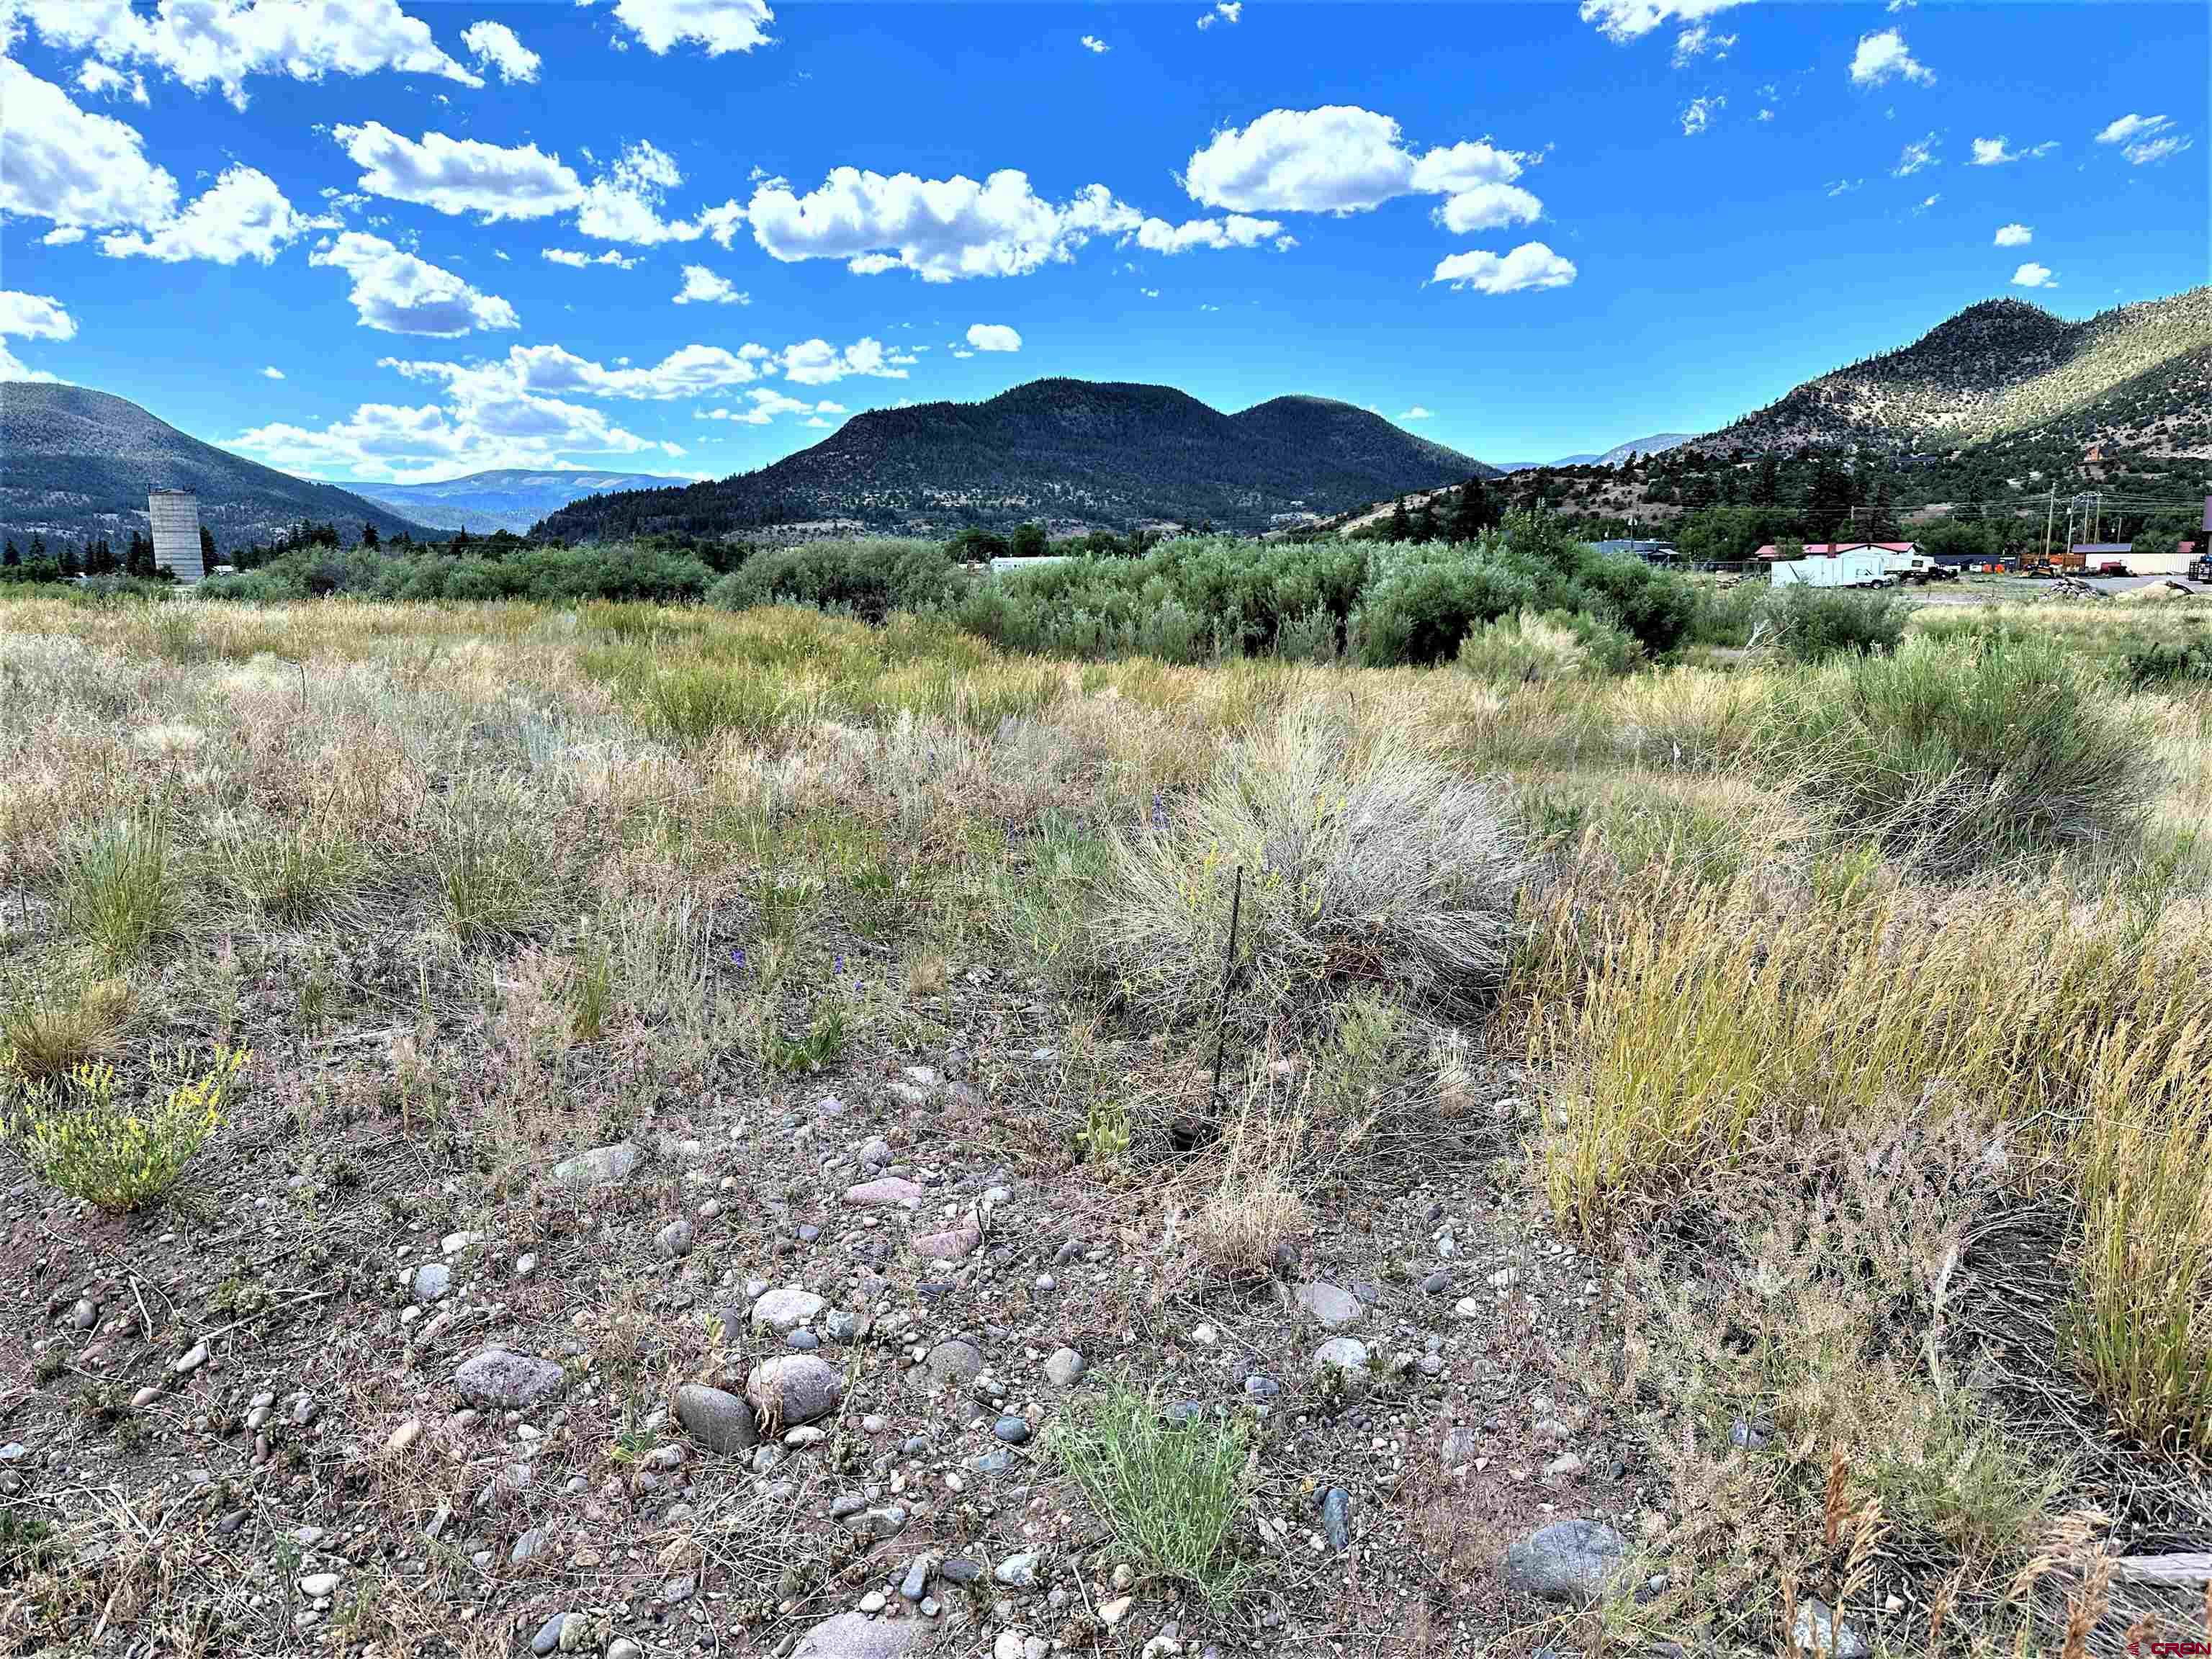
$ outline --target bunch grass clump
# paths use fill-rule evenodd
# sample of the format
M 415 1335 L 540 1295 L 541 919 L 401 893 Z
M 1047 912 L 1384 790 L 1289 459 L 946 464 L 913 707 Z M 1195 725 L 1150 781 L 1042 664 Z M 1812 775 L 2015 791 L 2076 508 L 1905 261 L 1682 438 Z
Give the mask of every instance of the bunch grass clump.
M 1664 1199 L 1730 1170 L 1765 1146 L 1872 1115 L 1956 1103 L 1996 1120 L 2063 1120 L 2107 1067 L 2162 1070 L 2193 1048 L 2200 1023 L 2212 1021 L 2212 939 L 2183 924 L 2147 931 L 2119 895 L 2084 912 L 2060 880 L 2039 890 L 2000 889 L 1984 903 L 1968 895 L 1948 925 L 1911 910 L 1895 893 L 1842 886 L 1810 905 L 1763 891 L 1748 878 L 1668 901 L 1669 883 L 1645 881 L 1638 905 L 1587 913 L 1557 896 L 1522 981 L 1536 1008 L 1532 1042 L 1564 1078 L 1559 1121 L 1543 1149 L 1544 1176 L 1555 1212 L 1587 1235 L 1606 1231 L 1623 1207 Z
M 464 946 L 525 935 L 545 918 L 551 901 L 552 857 L 531 819 L 532 806 L 512 791 L 474 788 L 447 807 L 432 830 L 428 851 L 433 877 L 449 927 Z
M 149 815 L 122 818 L 82 838 L 64 871 L 58 911 L 63 927 L 86 940 L 103 965 L 112 970 L 135 963 L 176 931 L 181 920 L 183 894 L 170 866 L 171 843 L 160 818 Z
M 1849 830 L 1877 836 L 1890 851 L 1955 866 L 2048 853 L 2119 838 L 2141 824 L 2154 789 L 2146 741 L 2094 675 L 2053 639 L 1991 637 L 1965 649 L 1912 639 L 1892 654 L 1836 659 L 1801 678 L 1780 681 L 1767 709 L 1763 745 L 1769 765 Z
M 1155 1400 L 1139 1390 L 1124 1374 L 1075 1395 L 1056 1416 L 1048 1444 L 1124 1547 L 1163 1577 L 1189 1584 L 1216 1608 L 1229 1602 L 1249 1570 L 1234 1556 L 1230 1537 L 1248 1486 L 1248 1435 L 1241 1423 L 1170 1422 Z
M 104 1060 L 76 1065 L 59 1080 L 38 1086 L 29 1096 L 27 1127 L 28 1158 L 40 1175 L 64 1191 L 110 1212 L 132 1211 L 160 1198 L 173 1186 L 188 1162 L 214 1132 L 252 1057 L 247 1050 L 218 1047 L 205 1070 L 190 1066 L 182 1055 L 156 1066 L 152 1097 L 143 1110 L 125 1101 L 116 1068 Z
M 1235 969 L 1234 1017 L 1254 1030 L 1312 1009 L 1329 988 L 1384 981 L 1407 1000 L 1462 1002 L 1494 988 L 1502 977 L 1521 866 L 1502 806 L 1487 786 L 1462 777 L 1424 752 L 1404 722 L 1385 717 L 1364 726 L 1308 701 L 1287 708 L 1224 750 L 1210 781 L 1176 811 L 1158 802 L 1142 827 L 1116 841 L 1094 920 L 1094 940 L 1128 1002 L 1169 1024 L 1214 1006 L 1240 866 L 1243 872 Z
M 2202 1040 L 2178 1045 L 2162 1055 L 2119 1033 L 2110 1040 L 2075 1147 L 2080 1227 L 2073 1299 L 2059 1328 L 2062 1345 L 2119 1430 L 2136 1439 L 2197 1462 L 2212 1462 L 2212 1055 Z
M 219 884 L 252 917 L 279 924 L 300 926 L 339 918 L 353 908 L 368 873 L 369 858 L 361 842 L 334 826 L 303 823 L 296 826 L 266 826 L 258 832 L 218 842 L 212 856 Z
M 0 1011 L 0 1053 L 7 1070 L 25 1082 L 33 1084 L 60 1077 L 79 1065 L 111 1054 L 130 1017 L 135 998 L 129 981 L 119 977 L 91 981 L 72 994 L 56 990 L 11 1002 Z

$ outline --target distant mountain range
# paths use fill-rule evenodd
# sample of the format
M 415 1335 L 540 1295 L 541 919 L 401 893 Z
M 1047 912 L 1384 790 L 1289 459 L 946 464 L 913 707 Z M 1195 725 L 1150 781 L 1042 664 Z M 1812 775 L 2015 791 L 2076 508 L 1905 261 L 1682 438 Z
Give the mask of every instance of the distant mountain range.
M 1903 349 L 1881 354 L 1806 382 L 1762 409 L 1696 441 L 1708 453 L 1792 451 L 1803 445 L 1844 447 L 1863 445 L 1893 453 L 1940 453 L 1977 446 L 2053 447 L 2075 453 L 2107 448 L 2147 457 L 2212 457 L 2212 288 L 2200 287 L 2167 298 L 2131 305 L 2074 323 L 2019 300 L 2001 299 L 1972 305 Z
M 503 469 L 483 471 L 442 482 L 405 485 L 363 481 L 344 482 L 337 487 L 387 505 L 420 524 L 447 531 L 465 530 L 478 534 L 501 529 L 525 534 L 542 518 L 579 499 L 592 494 L 689 484 L 690 478 L 601 471 Z
M 374 523 L 383 537 L 403 532 L 420 537 L 433 533 L 397 510 L 337 486 L 303 481 L 203 442 L 168 425 L 127 399 L 82 387 L 44 382 L 11 381 L 0 385 L 0 531 L 26 549 L 33 535 L 80 544 L 103 535 L 118 545 L 147 527 L 148 494 L 157 487 L 190 489 L 199 497 L 201 519 L 222 550 L 272 538 L 302 520 L 335 523 L 348 543 L 356 538 L 364 522 Z
M 1672 449 L 1698 436 L 1692 433 L 1660 433 L 1626 441 L 1602 453 L 1583 453 L 1564 456 L 1547 462 L 1533 461 L 1499 463 L 1499 471 L 1505 472 L 1528 471 L 1540 466 L 1598 465 L 1614 465 L 1634 456 L 1644 456 Z
M 546 532 L 573 542 L 664 531 L 711 536 L 757 532 L 773 536 L 860 531 L 947 536 L 970 524 L 1001 529 L 1035 520 L 1055 533 L 1182 522 L 1252 532 L 1316 518 L 1384 495 L 1496 474 L 1498 470 L 1342 402 L 1287 396 L 1226 415 L 1172 387 L 1054 379 L 1024 384 L 979 404 L 934 403 L 860 413 L 822 442 L 756 471 L 715 482 L 597 496 L 563 507 L 546 519 Z

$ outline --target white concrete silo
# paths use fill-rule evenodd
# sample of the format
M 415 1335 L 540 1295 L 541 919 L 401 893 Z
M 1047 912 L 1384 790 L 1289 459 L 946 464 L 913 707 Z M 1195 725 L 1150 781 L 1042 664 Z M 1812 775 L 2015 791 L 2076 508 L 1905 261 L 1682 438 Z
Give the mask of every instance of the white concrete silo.
M 196 495 L 187 490 L 155 489 L 149 495 L 149 513 L 156 567 L 171 571 L 180 584 L 195 584 L 205 575 Z

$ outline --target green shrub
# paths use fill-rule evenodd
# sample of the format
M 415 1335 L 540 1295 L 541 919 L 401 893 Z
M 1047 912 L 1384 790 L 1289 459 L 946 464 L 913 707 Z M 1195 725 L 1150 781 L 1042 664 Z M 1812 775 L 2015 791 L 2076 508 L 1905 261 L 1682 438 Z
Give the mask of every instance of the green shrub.
M 1693 587 L 1693 610 L 1687 638 L 1696 644 L 1736 648 L 1747 644 L 1769 598 L 1770 589 L 1747 579 L 1730 587 L 1701 584 Z
M 1840 659 L 1779 686 L 1769 704 L 1760 742 L 1768 763 L 1849 830 L 1876 837 L 1893 853 L 1925 854 L 1956 862 L 2063 848 L 2120 836 L 2140 824 L 2154 780 L 2139 737 L 2119 710 L 2100 698 L 2094 678 L 2057 641 L 1992 639 L 1965 650 L 1915 639 L 1890 656 Z
M 892 611 L 928 611 L 954 603 L 963 589 L 963 578 L 946 546 L 917 539 L 884 538 L 812 542 L 754 555 L 744 566 L 717 580 L 707 593 L 710 604 L 737 611 L 777 602 L 802 604 L 880 622 Z
M 2212 682 L 2212 643 L 2201 640 L 2177 644 L 2154 642 L 2130 653 L 2123 662 L 2122 672 L 2130 686 L 2137 690 L 2201 682 Z
M 1595 552 L 1544 517 L 1522 514 L 1472 544 L 1372 544 L 1332 537 L 1305 542 L 1259 542 L 1218 536 L 1189 537 L 1157 545 L 1140 557 L 1083 557 L 979 581 L 952 611 L 961 626 L 1009 650 L 1091 658 L 1139 653 L 1186 664 L 1243 653 L 1328 661 L 1349 649 L 1373 666 L 1449 661 L 1470 630 L 1524 610 L 1583 615 L 1657 655 L 1676 648 L 1694 617 L 1695 596 L 1684 579 Z
M 248 1051 L 220 1047 L 204 1072 L 189 1067 L 183 1056 L 157 1066 L 150 1109 L 142 1112 L 118 1101 L 118 1074 L 104 1061 L 78 1065 L 56 1084 L 43 1085 L 30 1097 L 27 1150 L 38 1173 L 64 1190 L 111 1212 L 135 1209 L 164 1194 L 222 1120 L 221 1114 L 252 1057 Z
M 1241 1423 L 1170 1422 L 1157 1404 L 1121 1375 L 1072 1396 L 1055 1417 L 1047 1444 L 1121 1543 L 1155 1573 L 1191 1585 L 1217 1608 L 1232 1598 L 1249 1571 L 1235 1555 L 1231 1537 L 1246 1495 L 1249 1434 Z
M 555 605 L 593 599 L 678 603 L 700 599 L 714 577 L 707 565 L 691 556 L 635 544 L 591 544 L 573 548 L 483 541 L 465 556 L 438 549 L 404 552 L 317 548 L 285 554 L 251 571 L 208 579 L 197 591 L 205 598 L 274 603 L 330 595 L 354 595 L 416 601 L 480 601 L 518 599 Z
M 1912 608 L 1908 602 L 1887 592 L 1816 588 L 1799 583 L 1769 593 L 1760 616 L 1783 653 L 1792 660 L 1810 664 L 1841 655 L 1864 656 L 1894 651 L 1901 642 Z
M 1555 680 L 1604 678 L 1629 672 L 1640 658 L 1640 647 L 1623 630 L 1586 613 L 1575 615 L 1555 611 L 1540 615 L 1525 611 L 1492 621 L 1462 640 L 1456 663 L 1462 670 L 1499 684 L 1535 684 Z
M 1360 659 L 1368 665 L 1431 665 L 1451 659 L 1466 635 L 1493 619 L 1540 606 L 1543 595 L 1535 576 L 1505 562 L 1484 556 L 1487 541 L 1471 549 L 1464 544 L 1407 544 L 1376 550 L 1377 574 L 1366 591 L 1358 619 Z
M 1356 730 L 1337 712 L 1310 703 L 1292 708 L 1224 751 L 1211 780 L 1177 812 L 1159 811 L 1127 838 L 1117 839 L 1092 921 L 1091 943 L 1124 999 L 1163 1023 L 1213 1012 L 1238 866 L 1244 873 L 1231 1018 L 1257 1032 L 1276 1019 L 1312 1012 L 1327 993 L 1363 983 L 1388 983 L 1404 997 L 1461 1004 L 1496 986 L 1504 970 L 1520 866 L 1499 805 L 1487 788 L 1428 757 L 1403 727 Z

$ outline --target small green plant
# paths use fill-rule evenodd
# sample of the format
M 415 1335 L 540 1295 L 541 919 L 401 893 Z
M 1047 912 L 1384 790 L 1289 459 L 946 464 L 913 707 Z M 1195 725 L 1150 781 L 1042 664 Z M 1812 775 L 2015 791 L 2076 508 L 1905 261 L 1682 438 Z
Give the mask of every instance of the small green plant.
M 252 1058 L 249 1050 L 218 1048 L 204 1072 L 191 1066 L 183 1053 L 155 1066 L 153 1095 L 158 1102 L 143 1112 L 118 1100 L 119 1079 L 113 1066 L 104 1061 L 85 1062 L 34 1093 L 29 1106 L 27 1142 L 30 1159 L 40 1175 L 64 1190 L 112 1212 L 135 1209 L 161 1196 L 176 1182 L 185 1165 L 221 1123 L 221 1115 Z
M 102 963 L 112 970 L 136 962 L 177 928 L 181 896 L 168 870 L 169 842 L 161 822 L 151 816 L 122 819 L 85 838 L 76 849 L 64 876 L 58 913 L 64 927 L 88 941 Z
M 580 1042 L 595 1042 L 605 1034 L 613 1015 L 615 995 L 613 957 L 606 940 L 598 933 L 586 933 L 580 941 L 571 981 L 573 1036 Z
M 1235 1557 L 1230 1537 L 1246 1492 L 1249 1429 L 1242 1420 L 1169 1422 L 1154 1400 L 1135 1388 L 1124 1373 L 1070 1401 L 1055 1423 L 1047 1443 L 1121 1542 L 1162 1576 L 1188 1583 L 1217 1609 L 1232 1599 L 1249 1569 Z
M 0 1510 L 0 1583 L 10 1582 L 54 1564 L 58 1553 L 52 1524 L 42 1517 L 11 1507 Z
M 796 1040 L 787 1039 L 771 1028 L 767 1031 L 769 1063 L 776 1070 L 793 1073 L 818 1071 L 842 1052 L 847 1039 L 847 1023 L 843 1008 L 835 1000 L 826 1000 L 817 1006 L 804 1036 Z
M 1095 1166 L 1115 1167 L 1125 1162 L 1131 1145 L 1131 1130 L 1127 1109 L 1118 1099 L 1100 1095 L 1091 1101 L 1085 1124 L 1074 1134 L 1077 1153 L 1083 1162 Z

